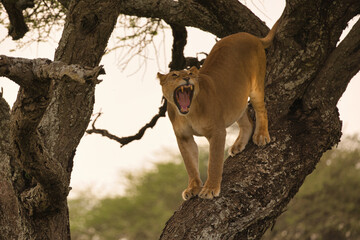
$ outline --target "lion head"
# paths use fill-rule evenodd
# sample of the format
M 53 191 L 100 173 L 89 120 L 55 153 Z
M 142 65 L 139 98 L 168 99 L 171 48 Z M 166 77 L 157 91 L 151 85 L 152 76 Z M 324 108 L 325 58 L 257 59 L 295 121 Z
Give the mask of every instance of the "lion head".
M 163 94 L 167 101 L 175 106 L 179 110 L 180 114 L 186 115 L 190 110 L 191 105 L 193 100 L 196 96 L 199 90 L 198 75 L 198 69 L 195 67 L 193 67 L 188 70 L 173 71 L 165 75 L 158 72 L 157 77 L 159 78 L 162 88 Z

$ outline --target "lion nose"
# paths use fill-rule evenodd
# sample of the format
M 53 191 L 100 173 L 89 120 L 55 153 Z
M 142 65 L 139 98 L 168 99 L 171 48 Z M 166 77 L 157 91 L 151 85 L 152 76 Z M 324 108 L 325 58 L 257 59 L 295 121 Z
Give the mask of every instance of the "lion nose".
M 183 77 L 183 81 L 184 80 L 188 82 L 190 79 L 190 77 Z

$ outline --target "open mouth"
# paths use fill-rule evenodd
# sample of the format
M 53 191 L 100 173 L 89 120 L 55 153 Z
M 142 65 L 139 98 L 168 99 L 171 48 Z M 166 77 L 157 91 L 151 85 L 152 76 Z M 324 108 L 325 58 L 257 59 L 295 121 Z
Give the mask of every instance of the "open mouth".
M 189 111 L 193 95 L 194 90 L 194 86 L 190 84 L 188 85 L 182 85 L 176 88 L 174 92 L 174 100 L 179 110 L 182 114 L 187 114 Z

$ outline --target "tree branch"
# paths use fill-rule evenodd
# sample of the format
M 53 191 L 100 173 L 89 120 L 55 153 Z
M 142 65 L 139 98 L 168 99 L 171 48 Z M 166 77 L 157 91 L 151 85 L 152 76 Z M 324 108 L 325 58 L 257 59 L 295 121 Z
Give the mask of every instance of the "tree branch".
M 328 109 L 334 108 L 342 95 L 351 79 L 360 69 L 360 20 L 358 20 L 345 38 L 330 55 L 316 78 L 309 86 L 304 98 L 304 104 L 305 110 L 310 110 L 315 108 Z M 326 96 L 331 96 L 331 98 L 326 98 Z
M 38 91 L 44 87 L 44 83 L 50 84 L 50 80 L 54 80 L 57 81 L 66 79 L 83 84 L 92 82 L 95 83 L 99 83 L 97 76 L 105 73 L 102 66 L 100 66 L 93 68 L 83 67 L 77 64 L 69 65 L 59 61 L 52 61 L 48 59 L 30 59 L 9 57 L 0 54 L 0 75 L 8 78 L 12 80 L 20 86 L 33 91 Z
M 266 27 L 265 23 L 254 14 L 247 7 L 242 4 L 237 0 L 219 1 L 195 0 L 193 1 L 200 4 L 204 7 L 210 12 L 215 15 L 217 21 L 221 23 L 224 28 L 223 33 L 221 37 L 243 31 L 260 37 L 265 35 L 270 30 Z
M 181 25 L 173 24 L 169 25 L 171 26 L 173 37 L 172 58 L 172 60 L 169 65 L 170 69 L 170 71 L 176 70 L 180 70 L 185 68 L 186 62 L 183 51 L 185 46 L 187 42 L 187 32 L 185 27 Z
M 219 37 L 223 37 L 233 33 L 243 31 L 251 33 L 255 35 L 264 35 L 268 30 L 264 23 L 242 4 L 235 0 L 227 1 L 215 0 L 210 3 L 206 3 L 203 1 L 188 1 L 182 0 L 178 1 L 164 0 L 155 1 L 149 0 L 145 0 L 140 3 L 136 0 L 126 0 L 124 1 L 119 1 L 119 12 L 128 15 L 133 15 L 141 17 L 159 18 L 170 24 L 195 27 L 214 34 Z
M 28 30 L 29 30 L 25 22 L 24 15 L 23 17 L 22 10 L 23 10 L 27 8 L 31 8 L 34 7 L 34 1 L 32 0 L 19 1 L 9 0 L 3 0 L 0 2 L 2 2 L 9 17 L 10 23 L 9 29 L 8 31 L 13 40 L 17 40 L 23 37 Z
M 138 140 L 142 138 L 145 132 L 148 128 L 153 128 L 160 117 L 164 117 L 166 113 L 167 105 L 166 99 L 163 103 L 163 105 L 159 108 L 159 112 L 151 119 L 151 121 L 144 126 L 139 130 L 137 134 L 131 136 L 125 137 L 117 137 L 117 136 L 110 133 L 107 130 L 103 129 L 97 129 L 95 126 L 96 120 L 100 117 L 101 113 L 99 113 L 97 117 L 95 119 L 92 124 L 92 129 L 87 130 L 86 133 L 90 134 L 95 133 L 116 141 L 120 143 L 120 147 L 122 147 L 127 144 L 135 140 Z

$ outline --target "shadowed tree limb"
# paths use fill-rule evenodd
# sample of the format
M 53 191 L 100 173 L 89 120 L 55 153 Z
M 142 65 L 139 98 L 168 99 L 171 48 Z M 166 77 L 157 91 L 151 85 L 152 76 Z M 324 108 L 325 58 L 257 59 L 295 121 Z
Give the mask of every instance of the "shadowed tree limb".
M 27 8 L 33 8 L 34 6 L 34 1 L 32 0 L 19 1 L 11 0 L 3 0 L 1 1 L 8 15 L 10 21 L 10 25 L 8 31 L 9 35 L 11 36 L 13 40 L 17 40 L 23 37 L 28 30 L 29 30 L 27 25 L 26 25 L 24 17 L 22 11 Z
M 172 60 L 170 64 L 169 65 L 170 71 L 176 70 L 180 70 L 185 68 L 186 62 L 183 51 L 185 46 L 187 42 L 187 32 L 185 27 L 181 25 L 174 24 L 170 24 L 172 31 L 173 39 L 172 56 Z
M 237 0 L 233 0 L 221 1 L 217 0 L 213 1 L 201 0 L 195 0 L 192 2 L 198 3 L 206 9 L 213 14 L 215 19 L 222 24 L 223 28 L 223 32 L 217 36 L 222 38 L 228 35 L 243 31 L 247 32 L 260 37 L 265 35 L 268 31 L 268 29 L 264 23 L 248 8 Z M 250 21 L 253 24 L 249 24 Z
M 161 0 L 157 1 L 149 0 L 144 0 L 139 5 L 137 0 L 125 0 L 123 1 L 119 1 L 119 12 L 128 15 L 135 15 L 141 17 L 159 18 L 170 24 L 195 27 L 213 34 L 219 37 L 224 37 L 230 34 L 243 31 L 259 36 L 263 36 L 267 33 L 268 29 L 264 23 L 244 5 L 235 0 L 224 1 L 220 0 L 204 1 L 200 0 L 194 1 L 187 1 L 183 0 L 177 1 Z

